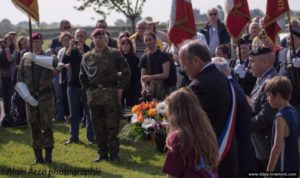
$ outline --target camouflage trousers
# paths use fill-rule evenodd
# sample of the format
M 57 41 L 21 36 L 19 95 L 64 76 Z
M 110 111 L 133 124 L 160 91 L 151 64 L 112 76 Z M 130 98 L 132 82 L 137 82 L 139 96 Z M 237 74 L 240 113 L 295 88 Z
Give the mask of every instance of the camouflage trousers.
M 94 132 L 95 136 L 95 140 L 98 148 L 98 151 L 99 155 L 103 155 L 109 153 L 111 154 L 109 155 L 117 155 L 119 152 L 119 140 L 117 136 L 118 133 L 121 114 L 121 107 L 118 105 L 90 105 L 91 115 L 91 119 Z
M 53 104 L 53 100 L 49 99 L 50 100 L 43 101 L 39 101 L 39 105 L 37 107 L 33 107 L 27 103 L 26 104 L 26 108 L 27 116 L 31 130 L 32 138 L 32 147 L 35 149 L 49 148 L 53 148 L 54 146 L 54 139 L 53 134 L 51 117 L 53 114 Z

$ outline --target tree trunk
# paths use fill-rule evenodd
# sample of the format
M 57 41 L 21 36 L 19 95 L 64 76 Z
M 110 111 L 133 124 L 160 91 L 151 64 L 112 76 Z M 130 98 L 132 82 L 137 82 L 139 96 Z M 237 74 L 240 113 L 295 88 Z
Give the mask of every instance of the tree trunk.
M 132 34 L 135 33 L 135 23 L 136 17 L 130 17 L 131 23 L 131 30 Z

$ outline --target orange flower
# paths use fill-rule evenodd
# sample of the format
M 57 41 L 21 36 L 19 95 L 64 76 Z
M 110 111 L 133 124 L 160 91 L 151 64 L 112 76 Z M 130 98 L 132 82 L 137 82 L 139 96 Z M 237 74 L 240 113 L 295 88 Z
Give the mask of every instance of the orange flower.
M 132 113 L 137 113 L 141 110 L 141 106 L 139 105 L 135 105 L 132 109 Z
M 137 119 L 138 122 L 141 123 L 145 120 L 144 119 L 142 113 L 139 113 Z
M 158 103 L 154 100 L 153 99 L 150 103 L 150 107 L 153 108 L 155 108 L 157 104 Z
M 156 114 L 156 109 L 154 108 L 152 108 L 148 110 L 148 113 L 149 117 L 154 117 Z

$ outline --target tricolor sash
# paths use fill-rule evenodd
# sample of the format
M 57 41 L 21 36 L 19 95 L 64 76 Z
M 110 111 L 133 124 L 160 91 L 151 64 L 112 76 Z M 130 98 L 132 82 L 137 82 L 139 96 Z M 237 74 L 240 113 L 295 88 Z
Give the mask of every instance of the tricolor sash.
M 233 133 L 234 133 L 235 124 L 236 110 L 236 97 L 234 88 L 229 80 L 230 79 L 227 79 L 230 86 L 230 102 L 231 100 L 230 110 L 226 123 L 226 124 L 221 133 L 221 134 L 218 139 L 219 150 L 218 151 L 218 157 L 220 163 L 223 160 L 231 146 Z

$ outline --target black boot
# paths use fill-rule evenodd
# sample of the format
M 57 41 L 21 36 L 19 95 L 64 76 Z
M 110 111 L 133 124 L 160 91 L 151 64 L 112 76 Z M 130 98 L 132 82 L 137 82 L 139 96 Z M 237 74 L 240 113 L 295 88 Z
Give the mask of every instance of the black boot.
M 110 160 L 113 161 L 119 161 L 120 159 L 121 158 L 117 155 L 119 154 L 110 154 Z
M 107 148 L 105 147 L 101 147 L 98 143 L 97 148 L 98 146 L 98 157 L 93 161 L 96 162 L 100 162 L 102 160 L 108 160 L 109 156 L 108 158 Z
M 98 157 L 93 161 L 95 162 L 99 162 L 103 160 L 108 160 L 108 155 L 106 154 L 100 154 L 102 155 L 98 154 Z
M 51 148 L 45 148 L 45 162 L 48 163 L 52 163 L 52 152 L 53 148 L 49 147 Z
M 35 164 L 39 163 L 44 164 L 45 162 L 42 156 L 42 149 L 34 149 L 35 159 L 35 161 L 31 164 Z
M 2 121 L 1 124 L 2 127 L 12 127 L 13 125 L 13 119 L 9 116 L 5 116 Z

